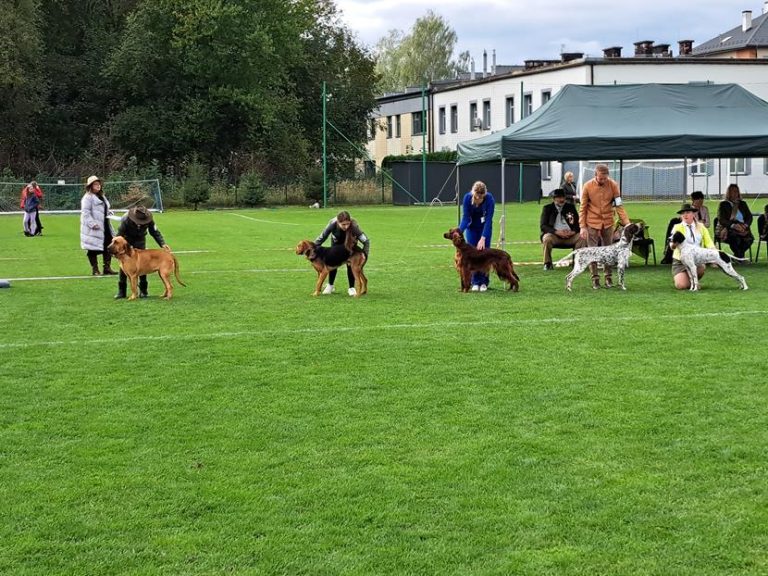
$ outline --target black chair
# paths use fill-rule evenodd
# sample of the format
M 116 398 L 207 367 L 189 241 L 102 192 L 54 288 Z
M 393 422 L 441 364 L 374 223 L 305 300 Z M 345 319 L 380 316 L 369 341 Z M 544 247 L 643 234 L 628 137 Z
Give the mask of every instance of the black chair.
M 718 230 L 718 218 L 716 217 L 713 222 L 714 226 L 714 240 L 717 246 L 718 250 L 722 250 L 721 245 L 722 241 L 719 237 L 717 232 Z M 748 249 L 750 262 L 753 260 L 752 245 Z M 758 220 L 758 230 L 760 229 L 759 224 L 759 217 Z M 759 254 L 759 242 L 758 244 L 758 256 Z
M 754 261 L 756 264 L 759 259 L 760 249 L 762 243 L 768 243 L 768 230 L 765 229 L 766 221 L 766 214 L 762 214 L 757 218 L 758 236 L 758 243 Z
M 643 226 L 635 236 L 633 240 L 632 250 L 634 254 L 644 259 L 646 267 L 648 264 L 649 257 L 652 253 L 654 266 L 658 265 L 657 264 L 654 239 L 649 236 L 648 233 L 650 226 L 646 225 L 644 221 L 630 221 L 633 222 L 642 224 Z

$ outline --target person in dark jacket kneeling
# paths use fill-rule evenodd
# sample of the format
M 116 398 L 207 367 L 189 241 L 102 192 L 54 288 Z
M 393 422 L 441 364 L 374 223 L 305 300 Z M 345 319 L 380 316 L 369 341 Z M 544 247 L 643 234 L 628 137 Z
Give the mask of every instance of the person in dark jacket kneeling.
M 160 247 L 170 250 L 162 235 L 156 226 L 151 212 L 145 206 L 134 206 L 122 218 L 116 235 L 124 237 L 131 248 L 146 249 L 146 237 L 148 233 L 152 236 Z M 119 275 L 118 291 L 114 299 L 121 299 L 126 298 L 127 284 L 127 277 L 121 268 Z M 145 299 L 148 295 L 148 283 L 146 274 L 139 277 L 139 297 Z

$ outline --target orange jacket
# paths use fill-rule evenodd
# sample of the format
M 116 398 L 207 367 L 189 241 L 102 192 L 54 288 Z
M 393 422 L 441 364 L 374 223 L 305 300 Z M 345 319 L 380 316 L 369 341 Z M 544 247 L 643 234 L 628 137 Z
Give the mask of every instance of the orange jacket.
M 614 210 L 624 226 L 630 223 L 629 218 L 620 202 L 621 194 L 617 183 L 609 178 L 603 186 L 599 185 L 594 178 L 583 184 L 579 215 L 579 224 L 582 229 L 589 228 L 599 229 L 612 228 L 614 223 Z M 617 197 L 619 201 L 615 204 Z

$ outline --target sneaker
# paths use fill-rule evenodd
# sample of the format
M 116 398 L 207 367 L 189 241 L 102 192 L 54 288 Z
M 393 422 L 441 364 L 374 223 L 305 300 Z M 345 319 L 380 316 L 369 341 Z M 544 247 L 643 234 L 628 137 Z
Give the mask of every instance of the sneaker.
M 600 288 L 600 283 L 599 278 L 593 278 L 592 281 L 592 288 L 596 290 L 599 290 Z
M 332 294 L 335 290 L 334 285 L 330 284 L 327 284 L 323 290 L 322 293 L 324 295 L 328 295 Z
M 353 287 L 352 287 L 348 289 L 348 295 L 353 297 L 357 295 L 356 289 Z
M 472 285 L 471 287 L 471 291 L 474 292 L 478 292 L 480 289 L 479 285 Z
M 613 288 L 613 283 L 611 278 L 606 278 L 605 280 L 605 284 L 604 284 L 607 289 Z
M 114 299 L 125 299 L 126 297 L 126 292 L 123 291 L 119 291 L 115 294 Z
M 148 293 L 146 292 L 140 292 L 139 294 L 139 298 L 144 299 L 144 298 L 148 298 Z
M 482 292 L 486 292 L 488 288 L 487 287 L 485 284 L 481 284 L 479 287 L 479 291 Z
M 553 264 L 551 262 L 549 263 L 545 263 L 544 266 L 544 271 L 553 270 L 554 268 Z

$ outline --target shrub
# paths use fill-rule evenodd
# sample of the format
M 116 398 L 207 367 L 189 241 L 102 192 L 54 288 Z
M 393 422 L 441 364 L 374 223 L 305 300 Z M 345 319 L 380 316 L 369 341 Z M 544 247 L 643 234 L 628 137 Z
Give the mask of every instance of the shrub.
M 247 206 L 256 206 L 264 204 L 266 196 L 266 190 L 260 174 L 252 170 L 247 172 L 241 177 L 238 188 L 238 196 L 241 202 Z
M 194 205 L 194 210 L 197 210 L 199 204 L 207 202 L 210 197 L 210 186 L 208 182 L 207 166 L 195 160 L 189 165 L 186 177 L 181 186 L 185 203 Z

